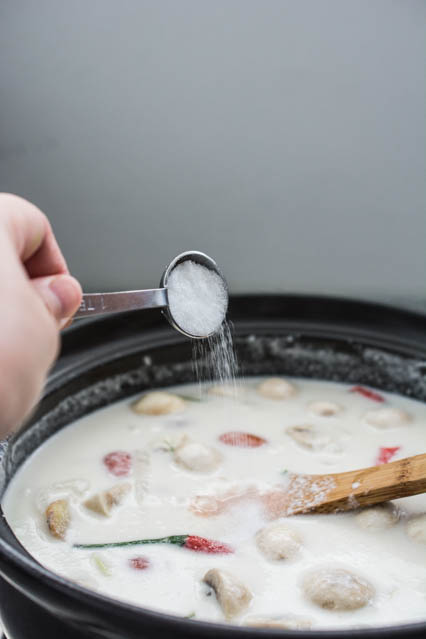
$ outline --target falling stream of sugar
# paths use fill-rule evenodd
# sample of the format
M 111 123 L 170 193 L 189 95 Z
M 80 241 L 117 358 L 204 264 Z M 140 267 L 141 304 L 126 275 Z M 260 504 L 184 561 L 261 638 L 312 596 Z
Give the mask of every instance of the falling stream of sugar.
M 236 393 L 236 381 L 238 373 L 238 364 L 232 336 L 232 328 L 229 322 L 224 320 L 217 332 L 211 336 L 203 340 L 194 340 L 193 345 L 193 363 L 196 380 L 199 382 L 216 382 L 219 384 L 225 385 Z

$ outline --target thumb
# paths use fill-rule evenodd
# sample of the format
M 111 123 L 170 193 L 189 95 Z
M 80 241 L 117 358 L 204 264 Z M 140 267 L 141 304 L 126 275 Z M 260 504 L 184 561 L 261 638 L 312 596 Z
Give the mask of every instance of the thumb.
M 35 278 L 31 280 L 32 285 L 50 312 L 59 323 L 59 328 L 63 328 L 72 317 L 78 308 L 81 302 L 82 292 L 79 282 L 72 276 L 65 274 L 50 276 Z

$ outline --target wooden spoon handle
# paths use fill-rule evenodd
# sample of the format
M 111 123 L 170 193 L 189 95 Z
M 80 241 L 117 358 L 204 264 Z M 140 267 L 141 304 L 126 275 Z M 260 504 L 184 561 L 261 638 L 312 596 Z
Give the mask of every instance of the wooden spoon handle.
M 289 508 L 289 514 L 296 514 L 306 512 L 332 512 L 350 510 L 358 507 L 371 505 L 426 492 L 426 453 L 389 463 L 358 470 L 341 473 L 326 475 L 307 476 L 307 480 L 303 498 L 299 498 L 298 502 Z

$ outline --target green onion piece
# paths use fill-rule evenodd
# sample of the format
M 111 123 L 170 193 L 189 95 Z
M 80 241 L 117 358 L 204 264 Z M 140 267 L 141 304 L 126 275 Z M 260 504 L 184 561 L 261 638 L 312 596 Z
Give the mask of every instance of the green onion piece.
M 187 540 L 188 535 L 175 535 L 161 538 L 136 540 L 119 542 L 91 544 L 74 544 L 72 547 L 82 549 L 93 549 L 106 548 L 123 547 L 148 544 L 172 544 L 174 545 L 183 546 Z
M 103 575 L 108 577 L 112 575 L 112 571 L 108 564 L 107 564 L 99 554 L 95 553 L 92 555 L 92 559 L 98 569 Z

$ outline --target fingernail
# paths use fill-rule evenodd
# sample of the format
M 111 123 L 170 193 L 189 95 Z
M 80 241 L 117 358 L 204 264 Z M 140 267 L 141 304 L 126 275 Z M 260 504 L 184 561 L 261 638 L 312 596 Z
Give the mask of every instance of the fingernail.
M 48 288 L 50 294 L 48 302 L 51 311 L 58 320 L 64 317 L 65 311 L 65 306 L 66 302 L 62 278 L 55 278 L 49 283 Z
M 54 278 L 49 284 L 49 289 L 55 299 L 55 307 L 51 309 L 57 319 L 66 319 L 64 325 L 68 322 L 75 309 L 77 297 L 76 283 L 74 279 L 67 275 L 62 275 Z

